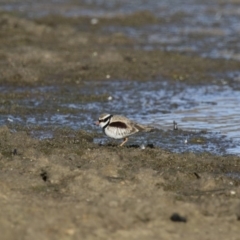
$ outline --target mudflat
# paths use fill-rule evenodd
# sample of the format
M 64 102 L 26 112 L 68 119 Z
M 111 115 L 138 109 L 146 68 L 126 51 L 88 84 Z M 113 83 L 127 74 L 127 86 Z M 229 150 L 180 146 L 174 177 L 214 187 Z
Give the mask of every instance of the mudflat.
M 2 239 L 183 239 L 239 239 L 240 217 L 239 185 L 240 157 L 232 155 L 213 155 L 206 152 L 198 153 L 173 153 L 151 145 L 142 150 L 137 144 L 120 147 L 116 144 L 96 144 L 93 139 L 102 132 L 98 129 L 87 131 L 83 129 L 73 130 L 63 126 L 56 129 L 49 129 L 53 133 L 51 138 L 38 138 L 33 131 L 47 131 L 44 125 L 38 126 L 15 123 L 8 119 L 0 128 L 0 206 L 1 210 L 0 227 Z M 27 95 L 46 99 L 49 105 L 60 99 L 51 92 L 31 92 L 34 88 L 54 86 L 63 87 L 62 96 L 66 92 L 65 85 L 81 89 L 83 82 L 105 81 L 111 79 L 122 79 L 138 81 L 160 81 L 163 77 L 171 82 L 182 81 L 190 85 L 207 84 L 215 80 L 212 72 L 239 71 L 239 62 L 231 60 L 201 58 L 197 56 L 157 50 L 153 51 L 144 51 L 133 47 L 136 43 L 122 33 L 106 34 L 100 28 L 114 24 L 144 24 L 158 20 L 146 11 L 130 15 L 126 18 L 116 17 L 112 19 L 104 18 L 100 19 L 98 24 L 92 24 L 89 17 L 68 18 L 57 16 L 49 16 L 36 19 L 28 19 L 18 15 L 1 12 L 0 17 L 1 106 L 0 115 L 22 116 L 23 120 L 26 114 L 40 114 L 49 111 L 58 111 L 54 107 L 49 110 L 49 106 L 39 108 L 34 103 L 26 105 L 21 100 Z M 75 95 L 71 97 L 75 101 L 88 102 L 94 100 L 100 101 L 107 96 L 97 95 Z M 74 113 L 74 109 L 63 108 L 59 110 L 69 114 Z M 4 89 L 21 89 L 12 92 Z M 98 85 L 92 84 L 93 90 Z

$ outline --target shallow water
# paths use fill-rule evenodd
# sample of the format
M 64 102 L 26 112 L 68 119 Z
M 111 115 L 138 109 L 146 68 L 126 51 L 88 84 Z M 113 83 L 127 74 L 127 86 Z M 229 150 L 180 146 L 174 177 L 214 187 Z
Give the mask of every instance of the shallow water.
M 221 58 L 240 60 L 240 45 L 239 41 L 240 31 L 240 13 L 239 9 L 240 1 L 227 1 L 227 2 L 215 0 L 206 1 L 194 0 L 184 0 L 178 1 L 170 0 L 148 0 L 150 1 L 138 0 L 129 1 L 121 0 L 110 1 L 104 0 L 99 0 L 91 1 L 87 0 L 79 2 L 70 0 L 60 1 L 53 1 L 31 1 L 31 5 L 28 1 L 13 1 L 0 3 L 0 10 L 18 11 L 31 17 L 35 18 L 51 14 L 59 14 L 67 16 L 113 17 L 120 14 L 123 15 L 145 10 L 149 11 L 159 19 L 159 23 L 143 25 L 137 27 L 131 26 L 113 26 L 105 27 L 102 31 L 114 33 L 117 32 L 122 32 L 138 41 L 136 48 L 142 48 L 147 50 L 162 49 L 169 51 L 177 51 L 189 53 L 196 53 L 204 57 Z
M 160 130 L 147 134 L 133 136 L 128 144 L 152 144 L 176 152 L 190 151 L 199 152 L 207 151 L 220 154 L 240 154 L 240 128 L 239 124 L 240 114 L 240 96 L 239 92 L 226 85 L 193 86 L 189 86 L 183 83 L 166 82 L 158 81 L 139 82 L 135 81 L 95 81 L 97 82 L 85 83 L 77 88 L 72 86 L 39 88 L 33 90 L 26 88 L 16 90 L 6 88 L 1 90 L 2 93 L 13 92 L 20 94 L 25 91 L 25 96 L 18 100 L 15 100 L 15 104 L 26 109 L 26 113 L 19 115 L 2 114 L 0 117 L 0 124 L 7 124 L 14 129 L 14 124 L 18 124 L 26 126 L 30 128 L 34 126 L 40 126 L 44 128 L 39 131 L 35 130 L 31 133 L 41 138 L 51 137 L 52 131 L 60 127 L 69 127 L 75 129 L 81 129 L 100 134 L 95 140 L 97 143 L 105 143 L 110 142 L 93 123 L 101 113 L 106 112 L 114 114 L 122 114 L 137 122 L 151 125 Z M 173 131 L 173 121 L 177 122 L 179 130 Z M 92 99 L 84 100 L 86 96 L 96 96 Z
M 220 77 L 216 72 L 217 85 L 197 86 L 188 86 L 183 83 L 177 83 L 162 81 L 141 82 L 137 81 L 105 81 L 85 83 L 77 88 L 73 86 L 58 86 L 42 87 L 33 89 L 24 87 L 20 88 L 0 87 L 0 91 L 7 99 L 1 107 L 0 124 L 8 124 L 13 130 L 17 124 L 35 129 L 32 133 L 39 138 L 51 137 L 54 130 L 63 126 L 90 131 L 99 132 L 99 137 L 94 140 L 101 143 L 107 141 L 93 123 L 103 111 L 115 114 L 122 114 L 136 121 L 147 124 L 151 124 L 160 129 L 157 133 L 146 134 L 139 137 L 133 137 L 131 144 L 153 144 L 174 151 L 191 151 L 198 152 L 209 151 L 214 153 L 223 154 L 229 153 L 240 154 L 240 129 L 239 125 L 240 113 L 240 96 L 239 92 L 240 72 L 230 72 Z M 235 1 L 226 3 L 215 0 L 208 1 L 190 0 L 182 1 L 152 0 L 148 1 L 140 0 L 129 1 L 121 0 L 110 1 L 100 0 L 93 1 L 87 0 L 80 3 L 73 1 L 30 1 L 12 1 L 0 2 L 0 10 L 19 11 L 24 15 L 35 18 L 50 14 L 59 14 L 70 16 L 113 17 L 120 14 L 128 14 L 144 10 L 149 11 L 159 19 L 158 23 L 135 26 L 104 25 L 100 31 L 107 33 L 122 32 L 134 39 L 136 49 L 154 50 L 158 48 L 170 51 L 177 51 L 197 54 L 204 57 L 221 58 L 240 60 L 239 54 L 240 50 L 239 36 L 240 32 L 240 21 L 239 2 Z M 179 131 L 172 131 L 173 121 L 178 123 Z M 16 94 L 11 98 L 8 93 Z M 224 79 L 231 79 L 227 83 Z M 41 130 L 35 127 L 40 126 Z

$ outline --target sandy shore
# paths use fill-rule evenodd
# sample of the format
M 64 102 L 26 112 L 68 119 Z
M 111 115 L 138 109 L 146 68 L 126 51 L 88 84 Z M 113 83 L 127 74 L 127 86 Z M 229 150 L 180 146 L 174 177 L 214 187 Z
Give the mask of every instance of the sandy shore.
M 96 132 L 90 133 L 83 130 L 78 131 L 58 129 L 51 139 L 39 140 L 30 135 L 31 129 L 21 126 L 14 126 L 15 131 L 9 126 L 0 126 L 0 176 L 1 180 L 0 205 L 1 210 L 0 225 L 2 239 L 184 239 L 239 239 L 240 217 L 239 184 L 240 158 L 236 156 L 216 156 L 206 153 L 198 154 L 190 153 L 174 154 L 158 148 L 150 148 L 143 149 L 128 145 L 122 148 L 108 145 L 100 146 L 93 142 Z M 89 18 L 78 18 L 48 17 L 36 20 L 29 20 L 12 14 L 0 13 L 0 53 L 1 69 L 0 76 L 3 87 L 38 86 L 61 85 L 68 84 L 80 87 L 82 81 L 105 80 L 107 75 L 114 79 L 123 79 L 144 81 L 148 79 L 157 79 L 161 76 L 172 81 L 183 81 L 189 84 L 208 84 L 214 80 L 212 72 L 239 70 L 239 62 L 220 60 L 203 59 L 199 57 L 159 51 L 149 52 L 134 49 L 135 42 L 120 33 L 106 35 L 100 30 L 103 25 L 118 24 L 136 24 L 135 18 L 141 16 L 141 24 L 151 21 L 158 21 L 144 12 L 131 15 L 126 20 L 119 17 L 112 19 L 100 19 L 99 24 L 93 26 Z M 27 110 L 13 102 L 21 97 L 21 94 L 2 93 L 0 112 L 24 116 Z

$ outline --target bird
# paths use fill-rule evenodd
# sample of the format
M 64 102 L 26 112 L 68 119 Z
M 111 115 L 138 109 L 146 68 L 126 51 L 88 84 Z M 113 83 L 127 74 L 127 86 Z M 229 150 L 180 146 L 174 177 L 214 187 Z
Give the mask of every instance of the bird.
M 95 124 L 101 127 L 105 135 L 106 135 L 111 138 L 116 139 L 123 139 L 123 142 L 119 145 L 122 146 L 128 141 L 128 137 L 138 132 L 149 132 L 153 130 L 154 130 L 154 128 L 149 126 L 143 125 L 142 125 L 131 120 L 126 117 L 119 115 L 112 115 L 108 113 L 103 113 L 105 114 L 101 114 L 98 120 Z

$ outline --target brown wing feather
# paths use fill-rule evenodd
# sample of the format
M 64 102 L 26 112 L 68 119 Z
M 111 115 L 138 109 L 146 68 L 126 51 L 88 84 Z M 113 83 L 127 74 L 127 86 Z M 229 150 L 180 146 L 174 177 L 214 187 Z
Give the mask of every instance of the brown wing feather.
M 108 125 L 108 126 L 113 127 L 121 128 L 126 129 L 127 127 L 127 125 L 125 123 L 118 121 L 114 122 L 113 122 Z
M 112 120 L 112 122 L 108 125 L 112 126 L 116 126 L 120 128 L 126 128 L 130 127 L 131 131 L 130 129 L 131 134 L 141 131 L 144 132 L 148 132 L 153 130 L 155 128 L 152 128 L 152 127 L 139 124 L 123 116 L 119 115 L 113 115 Z M 125 122 L 126 123 L 121 122 L 121 120 Z M 117 125 L 114 124 L 118 123 L 117 124 Z M 115 125 L 112 125 L 113 124 Z

